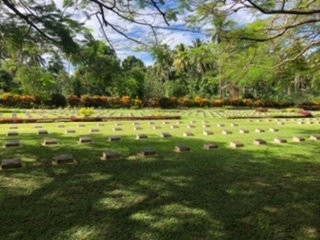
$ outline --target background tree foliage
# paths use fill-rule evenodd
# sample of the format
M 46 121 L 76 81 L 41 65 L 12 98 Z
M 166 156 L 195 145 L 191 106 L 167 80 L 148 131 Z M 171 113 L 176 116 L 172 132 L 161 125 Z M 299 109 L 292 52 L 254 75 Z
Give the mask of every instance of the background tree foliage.
M 88 30 L 68 12 L 58 8 L 53 1 L 23 0 L 25 1 L 0 0 L 0 91 L 34 95 L 46 101 L 57 94 L 68 95 L 87 95 L 126 96 L 144 98 L 179 97 L 234 98 L 248 98 L 302 101 L 318 97 L 320 88 L 320 1 L 301 1 L 289 0 L 285 1 L 235 0 L 228 1 L 210 0 L 180 0 L 179 5 L 169 6 L 163 1 L 64 1 L 65 9 L 76 9 L 89 18 L 94 17 L 98 19 L 105 37 L 105 41 L 95 39 Z M 180 44 L 175 47 L 159 44 L 157 36 L 157 29 L 175 29 L 169 25 L 182 11 L 188 11 L 189 17 L 185 25 L 194 28 L 207 27 L 208 40 L 202 41 L 198 39 L 190 46 Z M 148 67 L 140 60 L 132 55 L 121 61 L 117 56 L 112 43 L 105 31 L 108 27 L 123 37 L 142 45 L 144 51 L 148 50 L 154 59 L 154 64 Z M 142 42 L 124 31 L 108 18 L 111 13 L 116 15 L 123 21 L 149 28 L 154 35 L 154 40 L 148 39 Z M 142 10 L 147 9 L 164 20 L 160 25 L 156 26 L 143 20 Z M 249 14 L 255 14 L 256 20 L 249 24 L 243 24 L 232 16 L 239 11 L 244 11 Z

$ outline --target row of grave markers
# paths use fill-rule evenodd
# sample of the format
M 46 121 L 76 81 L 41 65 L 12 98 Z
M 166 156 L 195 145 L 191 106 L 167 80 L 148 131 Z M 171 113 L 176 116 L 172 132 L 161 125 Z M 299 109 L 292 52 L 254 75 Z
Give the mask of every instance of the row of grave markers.
M 18 168 L 22 167 L 22 163 L 21 159 L 17 158 L 13 158 L 11 159 L 3 159 L 1 162 L 1 169 L 5 170 L 6 169 Z M 52 164 L 57 165 L 64 164 L 77 163 L 72 154 L 63 154 L 54 157 Z M 109 160 L 116 159 L 120 158 L 120 154 L 113 152 L 103 152 L 100 160 Z M 145 148 L 138 154 L 145 157 L 152 156 L 158 154 L 156 150 L 152 148 Z M 174 147 L 174 151 L 179 153 L 192 151 L 190 147 L 186 145 L 178 145 Z M 42 145 L 49 146 L 56 145 L 59 143 L 57 139 L 45 139 Z M 217 149 L 218 145 L 214 143 L 207 143 L 203 145 L 203 149 L 208 150 Z M 230 142 L 230 148 L 240 148 L 244 147 L 244 144 L 238 141 L 234 141 Z M 85 144 L 92 143 L 92 139 L 89 137 L 80 137 L 78 143 L 81 144 Z M 12 141 L 5 144 L 5 147 L 20 147 L 20 142 L 16 141 L 14 142 Z M 264 140 L 260 139 L 255 139 L 252 144 L 259 145 L 264 145 L 268 143 Z M 280 144 L 287 143 L 287 140 L 282 138 L 275 138 L 274 141 L 275 143 Z M 304 142 L 306 138 L 300 137 L 293 137 L 293 142 Z M 119 141 L 122 139 L 117 136 L 109 137 L 109 141 Z M 312 135 L 309 139 L 320 141 L 320 135 Z M 172 136 L 168 133 L 162 133 L 162 137 L 166 138 L 170 138 Z M 145 139 L 148 137 L 145 135 L 138 135 L 137 139 Z
M 17 131 L 8 131 L 6 135 L 9 137 L 14 137 L 19 136 L 20 133 Z M 209 136 L 216 134 L 213 131 L 209 130 L 204 130 L 202 135 Z M 40 129 L 42 130 L 38 130 L 37 134 L 40 135 L 49 135 L 48 131 L 44 129 Z M 74 129 L 66 129 L 64 134 L 76 134 L 76 130 Z M 227 130 L 223 130 L 220 132 L 224 135 L 230 135 L 234 133 L 234 131 Z M 185 131 L 187 132 L 183 132 L 183 136 L 186 137 L 194 136 L 194 133 L 189 131 Z M 256 133 L 264 133 L 268 130 L 260 128 L 257 128 L 253 131 Z M 237 131 L 241 134 L 249 134 L 250 132 L 249 130 L 245 129 L 240 129 Z M 90 129 L 89 128 L 89 133 L 100 133 L 100 129 L 94 128 Z M 114 132 L 118 132 L 123 131 L 123 129 L 119 127 L 112 128 Z M 269 128 L 268 131 L 273 132 L 279 132 L 279 129 L 275 128 Z M 134 127 L 134 129 L 133 130 L 137 131 L 141 131 L 144 129 L 140 127 Z M 157 130 L 162 128 L 158 126 L 153 126 L 153 130 Z M 180 127 L 173 125 L 175 126 L 171 126 L 172 130 Z M 203 126 L 203 128 L 210 128 L 210 126 L 206 125 L 207 126 Z M 188 128 L 195 128 L 195 126 L 188 126 Z M 222 125 L 218 127 L 224 127 Z
M 271 117 L 275 114 L 289 117 L 296 114 L 294 113 L 279 111 L 272 110 L 268 112 L 257 112 L 254 110 L 243 110 L 239 111 L 235 110 L 224 110 L 220 111 L 208 110 L 185 110 L 173 111 L 161 110 L 160 112 L 167 115 L 177 114 L 185 116 L 208 117 L 213 117 L 211 118 L 218 117 L 218 118 L 225 117 Z M 48 118 L 49 116 L 53 116 L 59 118 L 69 118 L 73 116 L 78 116 L 78 110 L 73 109 L 71 110 L 39 110 L 25 111 L 24 114 L 29 118 L 33 118 L 33 114 L 37 114 L 44 118 Z M 141 110 L 133 112 L 128 112 L 124 113 L 113 110 L 97 110 L 97 113 L 94 114 L 94 116 L 105 117 L 123 117 L 125 116 L 134 117 L 138 116 L 143 117 L 149 115 L 153 115 L 154 111 L 145 110 Z M 18 118 L 18 113 L 12 113 L 11 116 L 13 118 Z M 4 114 L 0 113 L 0 117 Z

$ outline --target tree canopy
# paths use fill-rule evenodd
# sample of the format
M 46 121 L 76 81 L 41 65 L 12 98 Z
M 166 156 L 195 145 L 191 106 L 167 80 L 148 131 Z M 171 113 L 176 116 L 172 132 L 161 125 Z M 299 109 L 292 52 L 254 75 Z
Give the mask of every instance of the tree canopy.
M 320 46 L 320 1 L 273 0 L 269 1 L 255 0 L 187 0 L 173 1 L 135 0 L 131 1 L 109 0 L 84 0 L 76 1 L 64 0 L 62 5 L 52 1 L 28 0 L 0 0 L 0 91 L 34 95 L 45 99 L 54 94 L 73 95 L 86 95 L 126 96 L 144 98 L 182 96 L 216 98 L 264 98 L 300 100 L 318 97 L 320 86 L 319 54 Z M 141 60 L 132 55 L 120 61 L 111 34 L 116 34 L 135 44 L 134 50 L 149 51 L 155 62 L 147 68 Z M 180 44 L 169 45 L 160 41 L 163 31 L 203 32 L 207 36 L 204 40 L 195 39 L 192 45 Z M 98 40 L 83 22 L 92 18 L 96 19 L 103 37 Z M 150 37 L 144 38 L 125 29 L 122 24 L 145 28 Z M 250 15 L 252 20 L 244 23 L 239 16 Z

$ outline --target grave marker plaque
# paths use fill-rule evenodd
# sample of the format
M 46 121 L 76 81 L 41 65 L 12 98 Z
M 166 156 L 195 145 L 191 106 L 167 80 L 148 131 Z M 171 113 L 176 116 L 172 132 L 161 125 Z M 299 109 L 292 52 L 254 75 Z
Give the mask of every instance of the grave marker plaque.
M 16 158 L 12 158 L 14 159 L 3 159 L 1 162 L 1 169 L 5 170 L 6 169 L 13 169 L 20 168 L 22 167 L 22 163 L 20 159 Z

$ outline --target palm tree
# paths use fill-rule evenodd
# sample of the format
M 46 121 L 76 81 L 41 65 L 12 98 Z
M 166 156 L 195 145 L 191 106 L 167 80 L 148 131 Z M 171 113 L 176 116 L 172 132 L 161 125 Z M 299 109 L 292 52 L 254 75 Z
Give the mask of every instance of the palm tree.
M 170 50 L 168 45 L 161 45 L 163 46 L 159 46 L 152 48 L 151 53 L 155 60 L 154 69 L 155 72 L 159 79 L 164 82 L 165 81 L 170 80 L 173 73 L 173 60 L 172 51 Z
M 174 55 L 174 58 L 173 65 L 177 72 L 186 72 L 189 64 L 189 60 L 188 53 L 184 44 L 179 44 L 176 49 L 176 51 Z

